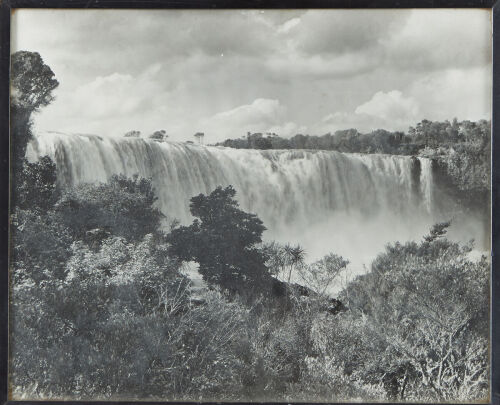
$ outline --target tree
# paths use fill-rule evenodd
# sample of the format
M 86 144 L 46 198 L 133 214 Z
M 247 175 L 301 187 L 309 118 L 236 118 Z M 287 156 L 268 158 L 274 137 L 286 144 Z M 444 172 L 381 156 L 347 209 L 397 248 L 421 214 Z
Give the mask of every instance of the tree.
M 279 280 L 290 283 L 293 273 L 299 268 L 304 265 L 305 253 L 304 249 L 299 245 L 293 246 L 288 243 L 284 245 L 274 241 L 264 245 L 263 251 L 267 259 L 266 264 L 274 276 Z
M 149 234 L 139 243 L 129 243 L 122 238 L 112 236 L 105 240 L 98 251 L 89 250 L 85 244 L 79 241 L 73 243 L 65 267 L 65 277 L 56 279 L 49 269 L 31 271 L 31 277 L 15 283 L 13 290 L 15 318 L 13 325 L 17 338 L 13 346 L 12 380 L 14 392 L 29 393 L 33 397 L 49 396 L 55 398 L 73 396 L 105 398 L 118 395 L 185 395 L 185 387 L 203 390 L 201 384 L 187 384 L 187 369 L 199 370 L 194 363 L 213 370 L 224 369 L 212 363 L 228 348 L 227 331 L 232 331 L 234 322 L 230 312 L 221 307 L 210 311 L 210 304 L 192 314 L 189 309 L 188 282 L 178 271 L 178 263 L 165 257 L 160 250 L 164 247 Z M 193 336 L 193 330 L 203 330 L 198 336 Z M 209 377 L 214 375 L 206 370 Z
M 30 121 L 32 113 L 49 104 L 54 100 L 53 91 L 59 84 L 50 67 L 44 63 L 40 55 L 36 52 L 18 51 L 11 56 L 11 134 L 13 141 L 13 159 L 15 172 L 18 171 L 23 162 L 26 150 L 26 147 L 32 136 L 30 129 Z
M 348 261 L 337 255 L 332 253 L 309 265 L 302 266 L 298 267 L 299 276 L 307 286 L 320 296 L 325 296 L 329 289 L 349 263 Z
M 216 285 L 232 293 L 248 294 L 253 295 L 269 283 L 271 279 L 264 264 L 265 257 L 256 245 L 260 243 L 262 234 L 265 228 L 260 219 L 256 215 L 244 212 L 238 208 L 238 202 L 234 199 L 236 192 L 232 186 L 224 188 L 219 186 L 208 196 L 201 194 L 191 199 L 190 210 L 192 215 L 196 218 L 190 226 L 182 226 L 172 231 L 167 238 L 171 245 L 169 253 L 185 261 L 196 261 L 199 265 L 199 271 L 205 280 L 211 285 Z
M 36 52 L 19 51 L 11 56 L 11 90 L 12 104 L 15 108 L 32 112 L 37 110 L 41 107 L 46 106 L 51 103 L 54 99 L 52 92 L 59 84 L 53 72 L 49 66 L 44 63 L 40 55 Z
M 194 136 L 198 141 L 198 143 L 203 144 L 204 134 L 203 132 L 198 132 L 194 134 Z
M 352 281 L 339 296 L 349 309 L 328 325 L 321 325 L 326 328 L 320 336 L 325 355 L 344 365 L 345 372 L 369 384 L 382 383 L 390 400 L 397 400 L 426 398 L 434 401 L 453 400 L 466 401 L 477 400 L 486 396 L 488 387 L 488 350 L 489 322 L 488 318 L 489 264 L 485 257 L 477 261 L 469 260 L 470 245 L 462 246 L 445 238 L 447 223 L 435 225 L 421 243 L 412 242 L 391 245 L 373 261 L 371 272 Z M 347 339 L 351 342 L 352 350 L 341 343 Z
M 141 133 L 140 131 L 136 130 L 132 130 L 127 132 L 124 134 L 124 137 L 129 137 L 136 138 L 140 137 Z
M 159 130 L 154 132 L 148 137 L 151 139 L 153 139 L 157 141 L 162 141 L 167 138 L 168 138 L 168 135 L 167 135 L 165 130 Z
M 40 157 L 38 162 L 31 163 L 27 161 L 17 174 L 15 186 L 12 191 L 13 195 L 13 206 L 11 218 L 12 256 L 12 263 L 20 270 L 13 273 L 13 278 L 23 278 L 26 271 L 42 272 L 44 268 L 50 268 L 54 274 L 61 274 L 61 267 L 67 254 L 71 240 L 65 227 L 52 212 L 53 208 L 60 195 L 60 190 L 57 184 L 57 177 L 55 164 L 48 156 Z
M 47 156 L 39 158 L 39 161 L 32 163 L 26 161 L 19 175 L 14 192 L 15 198 L 15 204 L 21 208 L 46 211 L 52 207 L 59 197 L 60 193 L 57 182 L 56 164 Z
M 98 184 L 84 184 L 67 191 L 58 202 L 55 209 L 63 222 L 77 239 L 84 239 L 90 236 L 88 232 L 98 229 L 108 231 L 115 235 L 124 237 L 129 240 L 140 240 L 146 234 L 156 234 L 159 228 L 162 214 L 154 205 L 157 198 L 154 194 L 153 188 L 150 180 L 138 177 L 128 178 L 123 175 L 113 175 L 108 183 Z
M 270 149 L 272 148 L 272 144 L 270 138 L 270 137 L 265 138 L 263 137 L 256 139 L 254 143 L 254 148 L 263 150 Z

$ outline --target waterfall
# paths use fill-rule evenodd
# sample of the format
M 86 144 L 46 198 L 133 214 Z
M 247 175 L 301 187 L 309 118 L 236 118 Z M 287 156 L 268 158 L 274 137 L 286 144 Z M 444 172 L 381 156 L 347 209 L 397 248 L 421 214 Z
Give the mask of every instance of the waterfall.
M 433 190 L 434 186 L 433 182 L 432 161 L 427 158 L 419 158 L 420 163 L 421 167 L 421 172 L 420 181 L 422 193 L 425 204 L 428 211 L 432 211 L 433 207 Z
M 175 218 L 184 223 L 190 223 L 189 202 L 191 197 L 200 193 L 209 194 L 215 187 L 231 185 L 235 188 L 241 209 L 258 214 L 268 229 L 266 237 L 300 242 L 316 256 L 338 249 L 346 251 L 350 249 L 356 254 L 356 245 L 373 245 L 380 251 L 386 242 L 406 237 L 420 237 L 435 214 L 432 197 L 433 180 L 431 162 L 424 158 L 417 159 L 405 156 L 353 154 L 315 150 L 241 150 L 184 143 L 162 142 L 139 138 L 114 138 L 91 135 L 71 135 L 54 132 L 38 134 L 28 147 L 28 159 L 34 160 L 47 154 L 57 163 L 59 183 L 69 186 L 89 182 L 105 182 L 111 175 L 122 173 L 128 176 L 137 175 L 151 179 L 157 195 L 159 207 L 168 218 Z M 327 247 L 317 250 L 318 237 L 325 243 Z

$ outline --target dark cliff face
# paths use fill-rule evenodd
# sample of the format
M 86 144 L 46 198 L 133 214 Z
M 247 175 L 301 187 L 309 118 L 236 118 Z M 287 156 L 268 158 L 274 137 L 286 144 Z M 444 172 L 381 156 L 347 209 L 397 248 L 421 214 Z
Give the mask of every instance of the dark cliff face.
M 432 179 L 432 201 L 434 220 L 450 220 L 460 226 L 460 222 L 466 228 L 471 225 L 476 229 L 483 229 L 479 233 L 468 236 L 475 239 L 479 246 L 490 241 L 491 201 L 490 166 L 489 157 L 482 155 L 474 155 L 466 151 L 449 151 L 445 154 L 427 157 L 424 165 L 423 159 L 412 155 L 411 178 L 412 194 L 419 199 L 418 203 L 423 204 L 426 197 L 426 188 L 421 179 L 427 175 L 423 171 L 429 171 L 429 163 Z
M 433 173 L 437 188 L 443 193 L 449 196 L 453 206 L 446 209 L 452 208 L 452 211 L 460 211 L 464 213 L 479 212 L 484 215 L 489 215 L 490 207 L 490 190 L 489 183 L 485 184 L 484 179 L 479 179 L 477 176 L 464 180 L 465 175 L 460 175 L 451 165 L 449 161 L 445 156 L 432 159 L 432 165 Z M 489 178 L 489 170 L 485 168 L 488 172 L 484 175 Z M 470 168 L 470 170 L 479 170 L 476 168 Z M 467 168 L 463 168 L 462 171 L 467 171 Z
M 479 222 L 483 231 L 477 236 L 482 242 L 484 248 L 489 250 L 491 213 L 491 188 L 490 184 L 486 184 L 484 177 L 490 178 L 489 168 L 485 165 L 481 168 L 473 168 L 477 172 L 468 178 L 469 181 L 464 181 L 465 175 L 458 176 L 456 168 L 450 167 L 450 164 L 446 157 L 440 157 L 432 159 L 432 167 L 435 184 L 438 191 L 436 206 L 437 210 L 443 212 L 454 222 L 458 222 L 474 220 Z M 481 170 L 487 171 L 481 175 L 482 179 L 476 173 Z
M 413 156 L 411 158 L 411 183 L 413 195 L 416 195 L 421 196 L 422 189 L 420 182 L 422 168 L 421 167 L 421 163 L 420 161 L 417 157 Z

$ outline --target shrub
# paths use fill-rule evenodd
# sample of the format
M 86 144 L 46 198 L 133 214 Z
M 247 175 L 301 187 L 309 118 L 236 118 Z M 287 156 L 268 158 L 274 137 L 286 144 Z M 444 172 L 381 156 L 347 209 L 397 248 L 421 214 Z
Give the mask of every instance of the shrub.
M 71 231 L 74 237 L 78 239 L 84 239 L 89 231 L 96 229 L 103 229 L 114 235 L 123 237 L 129 240 L 140 240 L 147 234 L 155 234 L 159 229 L 162 215 L 155 205 L 156 198 L 150 180 L 137 177 L 128 178 L 123 175 L 114 175 L 107 183 L 97 184 L 84 184 L 67 191 L 58 202 L 55 209 L 61 220 Z

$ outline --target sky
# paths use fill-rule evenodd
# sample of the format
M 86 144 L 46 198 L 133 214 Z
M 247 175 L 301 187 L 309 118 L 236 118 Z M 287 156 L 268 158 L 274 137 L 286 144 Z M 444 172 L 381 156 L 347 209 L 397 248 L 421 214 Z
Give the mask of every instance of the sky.
M 173 141 L 194 140 L 193 133 L 204 132 L 207 143 L 246 136 L 247 132 L 273 132 L 286 137 L 299 133 L 320 135 L 342 129 L 355 128 L 363 132 L 381 128 L 404 131 L 421 120 L 490 119 L 492 77 L 490 11 L 476 9 L 416 10 L 75 10 L 19 9 L 12 16 L 12 52 L 19 50 L 37 51 L 52 69 L 60 84 L 55 92 L 56 100 L 33 118 L 35 131 L 53 131 L 119 136 L 130 130 L 140 130 L 144 136 L 163 128 Z

